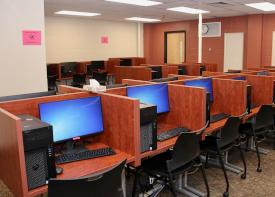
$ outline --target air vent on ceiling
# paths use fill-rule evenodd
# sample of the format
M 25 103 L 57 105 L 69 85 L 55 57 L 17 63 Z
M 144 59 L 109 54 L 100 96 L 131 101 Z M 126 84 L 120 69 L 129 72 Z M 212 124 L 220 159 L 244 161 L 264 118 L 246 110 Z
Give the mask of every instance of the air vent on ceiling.
M 209 5 L 218 7 L 222 7 L 233 6 L 233 5 L 226 2 L 212 2 L 214 3 L 209 3 Z

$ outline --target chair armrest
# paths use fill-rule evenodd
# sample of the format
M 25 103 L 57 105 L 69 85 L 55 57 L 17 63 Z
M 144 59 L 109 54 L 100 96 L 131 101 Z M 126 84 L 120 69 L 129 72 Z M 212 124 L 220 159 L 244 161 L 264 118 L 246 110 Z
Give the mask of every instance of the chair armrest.
M 202 135 L 205 131 L 209 123 L 209 121 L 207 121 L 207 122 L 204 126 L 204 127 L 198 130 L 194 131 L 192 131 L 198 135 Z

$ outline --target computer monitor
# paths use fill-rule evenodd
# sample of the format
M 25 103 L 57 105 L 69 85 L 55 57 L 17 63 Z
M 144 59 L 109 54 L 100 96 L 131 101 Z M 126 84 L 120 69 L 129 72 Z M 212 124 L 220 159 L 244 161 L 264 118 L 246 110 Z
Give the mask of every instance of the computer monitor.
M 105 67 L 105 62 L 100 60 L 98 61 L 91 61 L 91 64 L 87 66 L 88 71 L 90 71 L 100 69 L 104 69 Z
M 257 75 L 260 76 L 267 76 L 268 75 L 268 71 L 260 71 L 262 72 L 257 72 Z
M 97 134 L 103 132 L 103 122 L 101 104 L 101 100 L 98 96 L 96 97 L 92 97 L 61 101 L 52 102 L 39 104 L 40 116 L 41 120 L 53 126 L 53 134 L 54 142 L 58 143 L 66 141 L 72 141 L 90 135 Z
M 188 86 L 197 87 L 201 87 L 206 89 L 207 93 L 210 93 L 210 101 L 213 102 L 214 98 L 213 94 L 212 79 L 213 78 L 204 78 L 200 79 L 190 80 L 184 82 L 184 85 Z
M 165 84 L 161 84 L 149 85 L 141 86 L 127 87 L 127 96 L 132 98 L 136 98 L 140 100 L 141 103 L 152 104 L 157 106 L 157 113 L 159 114 L 167 112 L 169 112 L 169 105 L 168 88 L 168 84 L 164 83 Z
M 75 62 L 68 62 L 64 63 L 61 63 L 61 73 L 62 77 L 72 77 L 76 72 L 77 63 Z
M 234 80 L 240 80 L 245 81 L 246 79 L 246 77 L 244 76 L 238 76 L 240 77 L 235 77 L 231 79 Z
M 132 59 L 130 58 L 121 58 L 120 61 L 120 66 L 132 66 Z

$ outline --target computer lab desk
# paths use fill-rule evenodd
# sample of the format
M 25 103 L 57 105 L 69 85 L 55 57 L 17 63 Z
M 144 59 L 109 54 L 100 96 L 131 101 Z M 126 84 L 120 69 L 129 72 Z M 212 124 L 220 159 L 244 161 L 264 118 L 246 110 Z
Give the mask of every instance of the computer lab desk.
M 106 171 L 107 170 L 118 164 L 124 160 L 127 159 L 127 163 L 130 163 L 134 161 L 134 156 L 129 155 L 116 149 L 113 150 L 117 153 L 114 155 L 101 157 L 85 160 L 62 164 L 56 166 L 63 168 L 63 172 L 62 174 L 57 176 L 57 179 L 73 179 L 91 175 Z M 47 185 L 29 191 L 29 195 L 27 196 L 34 197 L 48 192 L 48 188 Z M 89 145 L 85 145 L 89 149 L 95 149 L 107 147 L 108 146 L 102 143 L 95 143 L 93 142 Z

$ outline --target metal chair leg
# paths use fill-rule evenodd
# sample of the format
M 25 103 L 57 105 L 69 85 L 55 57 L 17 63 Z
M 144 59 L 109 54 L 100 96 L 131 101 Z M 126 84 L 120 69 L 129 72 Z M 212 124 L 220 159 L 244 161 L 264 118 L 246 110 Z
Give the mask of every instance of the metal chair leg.
M 244 169 L 244 171 L 242 175 L 241 176 L 242 179 L 246 179 L 247 169 L 247 167 L 245 159 L 243 152 L 240 145 L 239 147 L 238 145 L 239 152 L 240 150 L 240 155 L 243 163 Z
M 221 167 L 223 171 L 226 182 L 226 190 L 223 194 L 223 197 L 228 197 L 229 195 L 229 183 L 228 178 L 224 164 L 221 153 L 220 152 L 218 145 L 217 147 L 217 151 Z
M 136 195 L 136 191 L 137 183 L 139 179 L 139 171 L 137 170 L 134 174 L 134 179 L 132 193 L 132 197 L 135 197 Z
M 211 196 L 210 195 L 210 192 L 208 182 L 205 171 L 203 164 L 202 163 L 200 167 L 203 178 L 207 192 L 207 197 Z
M 173 195 L 173 197 L 177 197 L 175 185 L 174 184 L 172 175 L 169 173 L 169 183 L 170 189 Z
M 254 139 L 256 151 L 257 157 L 258 159 L 257 172 L 262 172 L 261 165 L 261 160 L 258 146 L 258 142 L 257 141 L 255 132 L 253 130 L 254 135 Z

